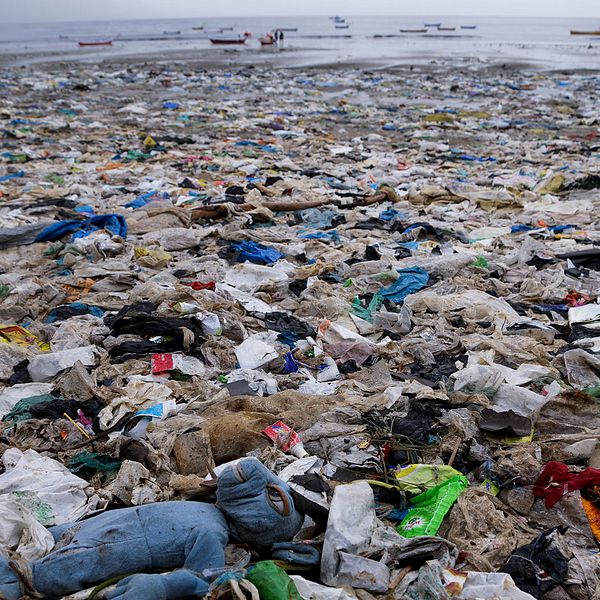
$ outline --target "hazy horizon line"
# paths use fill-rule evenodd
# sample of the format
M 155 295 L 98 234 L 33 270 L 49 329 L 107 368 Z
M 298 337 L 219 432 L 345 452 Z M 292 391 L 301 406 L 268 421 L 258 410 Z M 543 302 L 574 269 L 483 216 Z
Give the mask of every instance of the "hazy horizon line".
M 254 15 L 241 14 L 233 16 L 194 16 L 190 15 L 178 17 L 129 18 L 83 19 L 74 19 L 27 21 L 5 21 L 2 25 L 25 25 L 48 24 L 129 21 L 164 21 L 188 19 L 192 20 L 207 20 L 220 19 L 229 20 L 237 18 L 243 19 L 254 18 L 319 18 L 327 18 L 334 15 L 316 14 L 274 15 Z M 533 15 L 510 15 L 458 14 L 447 15 L 439 14 L 389 14 L 345 14 L 349 18 L 376 17 L 399 17 L 416 18 L 420 17 L 429 18 L 464 18 L 462 17 L 493 19 L 508 19 L 513 18 L 546 20 L 571 18 L 575 20 L 586 19 L 600 19 L 597 15 L 591 17 L 564 15 L 545 16 Z

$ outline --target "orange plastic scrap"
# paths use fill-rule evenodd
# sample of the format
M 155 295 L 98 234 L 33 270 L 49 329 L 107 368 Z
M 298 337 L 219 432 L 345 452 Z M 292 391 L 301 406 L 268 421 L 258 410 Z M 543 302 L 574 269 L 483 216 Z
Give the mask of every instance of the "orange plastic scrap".
M 88 294 L 95 282 L 95 280 L 91 278 L 81 279 L 79 284 L 72 285 L 70 284 L 65 284 L 62 286 L 67 294 L 65 301 L 68 302 L 73 302 L 79 300 L 83 295 Z
M 35 345 L 42 351 L 49 351 L 51 346 L 47 343 L 40 340 L 33 334 L 26 329 L 17 325 L 8 325 L 0 324 L 0 342 L 5 343 L 13 343 L 20 346 L 29 347 Z
M 318 334 L 319 336 L 323 336 L 332 324 L 330 320 L 324 319 L 319 325 L 318 330 Z
M 592 486 L 581 491 L 581 501 L 592 532 L 597 542 L 600 543 L 600 486 Z
M 111 162 L 106 165 L 102 166 L 96 167 L 96 170 L 100 172 L 118 169 L 124 167 L 123 163 Z

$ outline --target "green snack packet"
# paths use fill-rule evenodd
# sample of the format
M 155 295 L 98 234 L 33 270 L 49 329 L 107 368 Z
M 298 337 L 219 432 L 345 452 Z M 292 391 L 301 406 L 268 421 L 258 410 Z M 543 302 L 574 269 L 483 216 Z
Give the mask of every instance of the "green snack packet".
M 440 485 L 414 497 L 405 517 L 396 529 L 402 536 L 409 538 L 420 536 L 432 536 L 436 535 L 446 515 L 460 495 L 470 484 L 464 476 L 460 475 L 448 480 Z
M 302 600 L 294 583 L 283 569 L 281 569 L 274 561 L 263 561 L 248 569 L 248 573 L 246 579 L 252 583 L 258 589 L 261 600 Z

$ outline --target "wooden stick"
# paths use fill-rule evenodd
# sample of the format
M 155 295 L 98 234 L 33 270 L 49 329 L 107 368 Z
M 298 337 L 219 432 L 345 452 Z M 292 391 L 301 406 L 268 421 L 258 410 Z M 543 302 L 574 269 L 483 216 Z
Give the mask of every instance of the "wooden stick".
M 389 585 L 388 591 L 394 591 L 406 576 L 412 569 L 412 566 L 409 565 L 401 569 L 401 570 L 392 580 Z
M 324 205 L 332 204 L 345 207 L 344 202 L 338 199 L 322 198 L 323 199 L 308 200 L 300 202 L 285 200 L 274 200 L 266 201 L 259 206 L 246 203 L 234 205 L 236 211 L 241 212 L 246 212 L 261 207 L 274 211 L 287 212 L 317 207 Z M 192 220 L 196 220 L 206 218 L 219 218 L 226 217 L 228 213 L 227 207 L 221 204 L 217 204 L 191 209 L 191 216 Z M 349 204 L 348 207 L 353 208 L 360 206 L 366 206 L 388 200 L 394 202 L 396 199 L 393 190 L 389 190 L 385 190 L 364 198 L 358 199 Z
M 389 483 L 388 481 L 387 466 L 385 461 L 385 457 L 384 452 L 382 448 L 378 446 L 379 455 L 381 463 L 382 463 L 384 479 L 385 483 Z
M 462 438 L 457 438 L 454 448 L 449 460 L 448 465 L 448 466 L 452 466 L 453 463 L 455 459 L 460 446 L 462 442 Z

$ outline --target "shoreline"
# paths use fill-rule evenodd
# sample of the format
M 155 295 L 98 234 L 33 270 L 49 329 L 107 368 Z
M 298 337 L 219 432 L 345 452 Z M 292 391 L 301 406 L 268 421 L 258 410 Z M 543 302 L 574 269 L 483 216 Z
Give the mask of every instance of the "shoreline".
M 383 48 L 380 56 L 372 56 L 360 49 L 308 47 L 291 45 L 283 48 L 265 49 L 251 47 L 237 48 L 194 47 L 132 50 L 127 52 L 112 47 L 106 50 L 62 51 L 0 52 L 0 69 L 39 68 L 52 68 L 57 65 L 96 65 L 102 68 L 117 66 L 125 67 L 152 62 L 159 64 L 195 65 L 206 69 L 262 67 L 299 70 L 308 69 L 334 70 L 355 68 L 362 69 L 374 69 L 385 72 L 407 67 L 444 66 L 448 68 L 526 70 L 538 72 L 593 73 L 600 72 L 600 45 L 594 46 L 556 44 L 549 48 L 534 44 L 529 47 L 512 43 L 484 43 L 475 57 L 471 50 L 447 46 L 447 52 L 417 49 L 409 45 L 400 49 Z
M 369 60 L 356 61 L 352 59 L 326 62 L 310 61 L 298 64 L 288 63 L 273 64 L 263 63 L 252 65 L 237 62 L 228 56 L 222 60 L 172 58 L 168 59 L 150 55 L 140 57 L 117 57 L 100 61 L 66 61 L 62 58 L 48 59 L 48 58 L 20 63 L 18 59 L 7 60 L 0 56 L 0 70 L 26 69 L 31 70 L 54 71 L 59 68 L 88 67 L 103 68 L 128 68 L 147 65 L 151 63 L 162 66 L 175 64 L 179 67 L 195 67 L 207 71 L 217 71 L 225 69 L 269 68 L 278 71 L 290 70 L 299 72 L 306 71 L 341 71 L 350 70 L 373 71 L 383 73 L 395 73 L 399 71 L 436 71 L 451 68 L 458 72 L 465 71 L 512 73 L 517 72 L 531 72 L 550 74 L 594 75 L 600 73 L 600 67 L 585 67 L 552 66 L 531 61 L 499 60 L 492 62 L 467 62 L 454 58 L 424 57 L 417 62 L 413 57 L 396 58 L 392 61 L 384 62 Z

